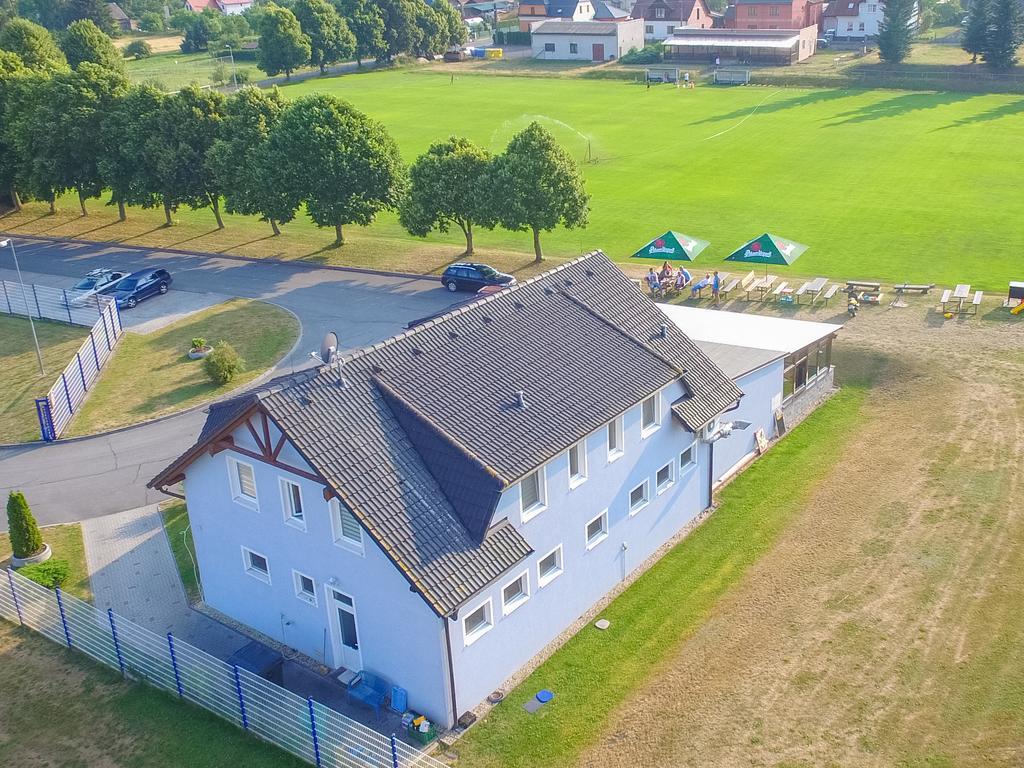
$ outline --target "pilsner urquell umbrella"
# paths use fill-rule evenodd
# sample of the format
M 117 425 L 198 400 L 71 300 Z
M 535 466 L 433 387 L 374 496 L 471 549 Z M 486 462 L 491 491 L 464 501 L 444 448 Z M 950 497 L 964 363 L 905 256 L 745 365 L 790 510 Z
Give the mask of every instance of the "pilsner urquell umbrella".
M 708 242 L 673 231 L 668 231 L 645 245 L 632 255 L 631 258 L 640 258 L 685 261 L 693 261 L 699 253 L 709 246 Z
M 764 265 L 767 273 L 768 265 L 789 265 L 794 261 L 806 250 L 807 246 L 771 234 L 766 233 L 742 245 L 724 260 Z

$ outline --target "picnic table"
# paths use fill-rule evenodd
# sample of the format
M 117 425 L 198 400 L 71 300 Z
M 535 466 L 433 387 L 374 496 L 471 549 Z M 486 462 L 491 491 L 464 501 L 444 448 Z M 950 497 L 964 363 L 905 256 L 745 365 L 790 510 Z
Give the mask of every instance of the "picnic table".
M 795 293 L 797 302 L 800 303 L 802 296 L 809 296 L 809 303 L 812 304 L 817 300 L 825 289 L 828 283 L 828 279 L 823 277 L 819 277 L 804 283 Z
M 777 278 L 773 275 L 770 275 L 756 280 L 747 288 L 747 300 L 764 301 L 766 295 L 771 289 Z M 758 295 L 753 299 L 751 299 L 751 294 L 756 292 Z
M 940 302 L 944 314 L 947 310 L 947 305 L 956 303 L 955 314 L 962 314 L 969 312 L 976 314 L 983 298 L 983 291 L 975 291 L 972 298 L 970 284 L 957 284 L 953 290 L 944 289 Z M 966 310 L 965 304 L 970 301 Z

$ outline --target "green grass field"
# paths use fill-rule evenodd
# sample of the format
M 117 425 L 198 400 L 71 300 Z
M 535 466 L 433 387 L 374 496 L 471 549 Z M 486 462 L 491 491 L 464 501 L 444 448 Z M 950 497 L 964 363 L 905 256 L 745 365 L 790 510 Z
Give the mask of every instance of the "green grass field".
M 1024 159 L 1024 147 L 1019 140 L 1024 98 L 1016 96 L 910 92 L 703 87 L 690 91 L 612 81 L 470 76 L 452 78 L 447 70 L 377 73 L 297 84 L 283 89 L 288 98 L 319 90 L 341 96 L 385 123 L 409 160 L 447 134 L 463 134 L 496 152 L 532 120 L 539 120 L 582 162 L 589 150 L 598 161 L 584 167 L 592 202 L 591 225 L 584 231 L 556 231 L 543 238 L 551 254 L 565 255 L 600 247 L 618 260 L 670 227 L 712 241 L 699 266 L 713 267 L 736 246 L 767 229 L 811 246 L 798 265 L 800 273 L 935 282 L 970 282 L 995 289 L 1024 271 L 1016 250 L 1024 232 L 1024 204 L 1013 169 Z M 528 235 L 498 231 L 478 236 L 481 246 L 528 250 Z M 386 238 L 404 237 L 394 218 L 384 217 L 370 231 Z
M 218 59 L 212 57 L 206 52 L 184 54 L 179 51 L 162 52 L 145 59 L 137 60 L 132 59 L 126 60 L 127 71 L 130 79 L 136 83 L 152 83 L 168 91 L 176 91 L 192 82 L 196 82 L 202 86 L 213 86 L 212 75 L 219 62 L 223 62 L 227 68 L 227 76 L 231 77 L 231 68 L 230 61 L 226 55 Z M 247 71 L 251 79 L 255 81 L 263 77 L 252 62 L 238 61 L 236 65 L 238 72 Z
M 49 544 L 53 552 L 53 558 L 67 561 L 69 565 L 69 576 L 63 587 L 65 591 L 83 600 L 92 602 L 92 594 L 81 527 L 78 523 L 40 527 L 41 532 L 45 543 Z M 9 533 L 0 533 L 0 572 L 9 566 L 12 553 Z

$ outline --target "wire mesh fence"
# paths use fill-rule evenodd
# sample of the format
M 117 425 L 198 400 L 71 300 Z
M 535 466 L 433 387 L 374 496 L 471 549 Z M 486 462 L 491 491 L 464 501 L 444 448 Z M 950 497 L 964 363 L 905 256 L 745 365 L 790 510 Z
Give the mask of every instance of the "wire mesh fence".
M 381 734 L 309 698 L 305 699 L 257 675 L 216 658 L 170 634 L 163 637 L 133 623 L 109 610 L 105 612 L 60 590 L 49 590 L 8 568 L 0 585 L 0 616 L 34 630 L 54 642 L 80 652 L 130 678 L 140 680 L 209 711 L 260 738 L 320 768 L 445 768 L 438 760 L 390 736 Z
M 86 295 L 81 292 L 32 284 L 26 285 L 8 281 L 0 281 L 0 306 L 9 314 L 65 322 L 73 325 L 90 326 L 89 335 L 51 387 L 46 396 L 35 401 L 42 439 L 46 441 L 56 440 L 68 425 L 114 350 L 123 333 L 116 303 L 112 297 L 99 294 Z

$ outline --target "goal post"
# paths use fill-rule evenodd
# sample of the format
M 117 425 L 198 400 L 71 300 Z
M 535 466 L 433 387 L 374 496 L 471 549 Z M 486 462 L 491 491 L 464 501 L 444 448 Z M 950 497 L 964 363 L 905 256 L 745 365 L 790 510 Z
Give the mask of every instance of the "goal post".
M 680 69 L 671 67 L 650 67 L 645 70 L 645 82 L 652 83 L 678 83 L 680 80 Z
M 745 85 L 750 83 L 750 69 L 740 68 L 731 68 L 729 69 L 716 69 L 714 72 L 714 84 L 721 84 L 734 85 L 738 84 Z

